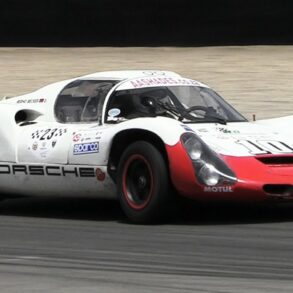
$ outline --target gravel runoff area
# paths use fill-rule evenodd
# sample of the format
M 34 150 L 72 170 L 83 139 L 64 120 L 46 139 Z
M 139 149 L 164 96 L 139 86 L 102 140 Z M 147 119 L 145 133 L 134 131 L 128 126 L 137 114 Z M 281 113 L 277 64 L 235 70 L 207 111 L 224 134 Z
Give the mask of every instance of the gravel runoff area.
M 130 69 L 158 69 L 175 71 L 185 76 L 202 81 L 212 87 L 249 119 L 256 113 L 257 119 L 282 116 L 293 114 L 293 67 L 293 46 L 235 46 L 231 47 L 204 47 L 194 48 L 156 47 L 152 48 L 134 47 L 116 48 L 108 47 L 86 48 L 0 48 L 0 96 L 14 96 L 32 91 L 49 83 L 98 71 Z

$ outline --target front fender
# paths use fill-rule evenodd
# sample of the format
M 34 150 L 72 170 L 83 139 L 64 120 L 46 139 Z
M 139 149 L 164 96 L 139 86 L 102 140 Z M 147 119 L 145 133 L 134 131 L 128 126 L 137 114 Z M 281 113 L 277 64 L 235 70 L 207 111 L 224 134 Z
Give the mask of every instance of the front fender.
M 289 115 L 291 116 L 286 116 L 277 118 L 273 118 L 269 119 L 258 120 L 254 122 L 255 124 L 267 127 L 268 131 L 275 132 L 276 132 L 281 135 L 287 136 L 288 137 L 292 137 L 293 135 L 293 131 L 292 127 L 287 127 L 293 124 L 293 115 Z
M 138 129 L 147 131 L 151 132 L 160 137 L 164 144 L 171 146 L 177 144 L 180 139 L 180 136 L 188 129 L 185 125 L 180 122 L 176 120 L 164 117 L 156 117 L 154 118 L 146 117 L 144 118 L 139 118 L 126 121 L 117 125 L 117 133 L 124 130 L 131 129 Z
M 132 143 L 139 140 L 145 140 L 151 142 L 163 155 L 169 170 L 171 179 L 176 189 L 181 191 L 186 181 L 183 177 L 187 175 L 194 176 L 191 162 L 186 152 L 181 143 L 180 138 L 183 133 L 191 130 L 180 122 L 170 119 L 162 117 L 158 117 L 156 118 L 141 118 L 130 120 L 115 126 L 115 129 L 111 143 L 109 158 L 109 164 L 108 169 L 112 176 L 112 178 L 115 178 L 115 170 L 119 163 L 120 158 L 124 150 Z M 181 172 L 182 168 L 187 172 Z M 187 181 L 191 181 L 189 177 Z M 192 182 L 194 182 L 192 177 Z

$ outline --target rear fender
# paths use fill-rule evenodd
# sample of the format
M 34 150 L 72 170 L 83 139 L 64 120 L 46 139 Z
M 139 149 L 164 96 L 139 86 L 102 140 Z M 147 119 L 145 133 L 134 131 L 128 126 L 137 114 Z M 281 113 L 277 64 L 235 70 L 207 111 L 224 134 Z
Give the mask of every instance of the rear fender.
M 43 114 L 35 110 L 23 109 L 15 105 L 7 104 L 2 104 L 0 108 L 0 161 L 11 162 L 16 162 L 16 151 L 18 142 L 18 138 L 23 126 L 20 125 L 25 122 L 29 120 L 33 120 Z

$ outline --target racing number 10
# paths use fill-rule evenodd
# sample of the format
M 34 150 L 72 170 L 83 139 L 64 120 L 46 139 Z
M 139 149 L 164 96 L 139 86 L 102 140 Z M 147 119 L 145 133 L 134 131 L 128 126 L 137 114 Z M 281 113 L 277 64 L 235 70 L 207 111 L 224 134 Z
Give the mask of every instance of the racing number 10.
M 281 153 L 291 153 L 293 152 L 293 148 L 289 146 L 283 142 L 277 141 L 264 141 L 266 140 L 251 142 L 253 141 L 245 140 L 238 140 L 237 143 L 240 144 L 246 148 L 247 148 L 250 153 L 256 155 L 260 154 Z

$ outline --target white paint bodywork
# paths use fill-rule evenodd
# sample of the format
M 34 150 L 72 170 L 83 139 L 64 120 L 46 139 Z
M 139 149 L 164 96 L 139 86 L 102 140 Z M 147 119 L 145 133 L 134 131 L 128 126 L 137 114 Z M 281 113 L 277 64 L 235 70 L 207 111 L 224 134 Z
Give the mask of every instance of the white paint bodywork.
M 186 124 L 167 117 L 143 118 L 134 119 L 115 124 L 80 123 L 70 124 L 57 123 L 54 112 L 54 107 L 57 96 L 66 85 L 75 80 L 82 79 L 114 80 L 119 81 L 108 94 L 105 100 L 103 110 L 103 117 L 105 117 L 106 105 L 113 91 L 129 89 L 140 87 L 168 85 L 184 85 L 207 86 L 199 82 L 183 78 L 178 74 L 166 71 L 117 71 L 96 73 L 55 83 L 28 94 L 0 101 L 0 184 L 2 192 L 41 196 L 49 195 L 72 196 L 82 195 L 86 196 L 115 197 L 115 185 L 107 173 L 108 158 L 113 139 L 119 132 L 129 129 L 138 129 L 150 131 L 160 137 L 166 145 L 172 146 L 178 143 L 182 134 L 187 131 L 192 131 L 200 137 L 213 149 L 220 154 L 232 156 L 251 156 L 255 155 L 242 141 L 249 141 L 266 149 L 271 147 L 269 142 L 281 142 L 288 146 L 279 151 L 274 145 L 270 150 L 271 153 L 292 153 L 293 145 L 292 133 L 288 129 L 288 125 L 293 123 L 293 116 L 265 121 L 233 123 L 223 125 L 214 123 L 204 124 Z M 38 118 L 34 119 L 35 124 L 22 126 L 15 121 L 15 115 L 21 110 L 25 110 Z M 75 145 L 81 142 L 98 143 L 98 148 L 91 153 L 80 155 L 74 155 Z M 29 166 L 36 166 L 40 172 L 46 173 L 47 165 L 51 173 L 54 169 L 59 175 L 66 168 L 77 173 L 69 173 L 64 176 L 58 175 L 49 176 L 45 175 L 30 175 Z M 98 181 L 96 177 L 81 177 L 79 173 L 81 167 L 98 170 L 105 174 L 105 178 Z M 26 168 L 27 174 L 23 171 L 17 171 L 12 175 L 7 173 L 19 165 Z M 278 129 L 282 129 L 283 133 Z
M 156 76 L 168 76 L 174 78 L 180 77 L 178 74 L 166 71 L 146 71 L 124 71 L 97 73 L 55 83 L 28 94 L 4 100 L 0 102 L 0 178 L 1 192 L 6 193 L 16 193 L 26 195 L 46 196 L 51 194 L 63 196 L 73 196 L 78 195 L 104 197 L 115 197 L 115 185 L 107 173 L 107 167 L 109 152 L 114 135 L 125 129 L 147 129 L 159 135 L 163 130 L 163 140 L 169 144 L 175 144 L 183 131 L 179 126 L 177 132 L 168 133 L 170 128 L 170 123 L 177 124 L 177 122 L 160 116 L 154 120 L 150 118 L 143 118 L 114 125 L 91 123 L 62 124 L 57 122 L 54 113 L 54 107 L 57 96 L 65 86 L 75 80 L 82 79 L 117 80 L 123 82 L 130 78 Z M 6 174 L 7 170 L 19 165 L 26 168 L 30 166 L 60 168 L 70 166 L 73 170 L 80 167 L 97 168 L 105 174 L 105 179 L 101 181 L 97 180 L 96 176 L 91 178 L 82 178 L 69 174 L 65 176 L 48 176 L 24 174 L 24 172 L 16 172 L 16 174 Z M 80 134 L 82 138 L 91 141 L 99 141 L 99 152 L 80 156 L 73 155 L 74 143 L 73 139 L 76 134 Z M 23 126 L 15 122 L 15 114 L 22 110 L 38 112 L 39 117 L 34 120 L 35 124 Z M 62 130 L 62 136 L 53 134 L 53 139 L 46 139 L 40 140 L 48 129 L 52 130 L 42 138 L 49 137 L 54 129 L 58 129 L 57 134 Z M 108 93 L 105 104 L 115 88 Z M 39 133 L 39 138 L 31 136 L 37 132 Z
M 227 123 L 227 125 L 215 124 L 191 124 L 187 125 L 199 136 L 213 149 L 218 153 L 229 156 L 238 156 L 236 157 L 253 156 L 259 154 L 264 154 L 268 153 L 273 154 L 288 154 L 293 153 L 293 135 L 288 136 L 285 131 L 283 132 L 284 127 L 279 127 L 277 132 L 276 128 L 271 126 L 274 122 L 274 120 L 266 123 L 258 122 L 243 122 Z M 279 143 L 282 143 L 281 147 L 278 149 Z M 289 121 L 293 122 L 292 117 Z

